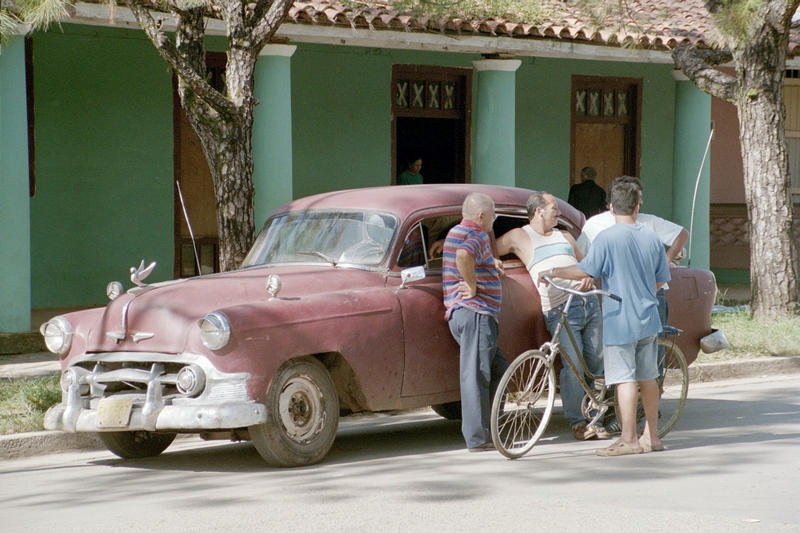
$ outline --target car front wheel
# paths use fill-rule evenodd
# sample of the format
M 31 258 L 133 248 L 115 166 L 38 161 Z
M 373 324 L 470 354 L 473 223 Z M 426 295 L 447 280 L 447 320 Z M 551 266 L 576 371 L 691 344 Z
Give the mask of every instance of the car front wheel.
M 290 360 L 281 367 L 274 378 L 267 394 L 267 422 L 249 428 L 250 437 L 257 451 L 268 464 L 281 467 L 293 467 L 317 463 L 325 457 L 332 446 L 338 426 L 339 405 L 334 384 L 326 368 L 317 360 L 310 358 Z
M 103 432 L 97 433 L 100 439 L 108 450 L 120 457 L 127 459 L 151 457 L 159 455 L 162 452 L 171 444 L 176 437 L 176 433 L 159 433 L 144 431 L 130 431 L 128 432 Z

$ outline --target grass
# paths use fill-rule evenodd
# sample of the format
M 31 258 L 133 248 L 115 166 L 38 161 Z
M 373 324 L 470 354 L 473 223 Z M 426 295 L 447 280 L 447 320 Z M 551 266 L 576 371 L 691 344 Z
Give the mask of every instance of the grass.
M 720 361 L 741 358 L 748 358 L 773 356 L 796 355 L 800 354 L 800 317 L 797 316 L 785 319 L 767 322 L 753 321 L 746 310 L 733 313 L 718 314 L 712 315 L 712 327 L 722 330 L 730 344 L 729 348 L 710 354 L 700 352 L 698 362 Z
M 0 435 L 42 430 L 44 414 L 49 407 L 61 402 L 61 391 L 59 383 L 59 375 L 54 376 L 19 379 L 0 379 Z

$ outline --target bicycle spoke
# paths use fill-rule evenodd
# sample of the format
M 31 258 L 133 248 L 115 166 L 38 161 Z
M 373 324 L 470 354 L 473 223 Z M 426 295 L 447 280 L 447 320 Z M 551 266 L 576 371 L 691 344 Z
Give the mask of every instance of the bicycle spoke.
M 549 419 L 554 399 L 554 377 L 545 357 L 541 352 L 532 351 L 520 356 L 504 374 L 495 397 L 492 414 L 492 433 L 495 446 L 505 455 L 512 458 L 521 456 L 531 448 L 543 431 Z

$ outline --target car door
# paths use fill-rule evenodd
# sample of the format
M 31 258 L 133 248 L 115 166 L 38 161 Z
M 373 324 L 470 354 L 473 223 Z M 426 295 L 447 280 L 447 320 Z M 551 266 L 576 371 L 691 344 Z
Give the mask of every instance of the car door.
M 425 270 L 425 278 L 408 284 L 397 292 L 402 311 L 405 357 L 402 396 L 438 395 L 449 393 L 456 399 L 459 388 L 458 370 L 459 366 L 458 346 L 451 334 L 444 316 L 445 310 L 443 305 L 441 259 L 431 259 L 427 251 L 431 243 L 447 231 L 432 223 L 434 218 L 440 217 L 444 220 L 460 220 L 460 205 L 452 209 L 418 216 L 405 230 L 403 243 L 399 252 L 395 270 L 421 265 Z

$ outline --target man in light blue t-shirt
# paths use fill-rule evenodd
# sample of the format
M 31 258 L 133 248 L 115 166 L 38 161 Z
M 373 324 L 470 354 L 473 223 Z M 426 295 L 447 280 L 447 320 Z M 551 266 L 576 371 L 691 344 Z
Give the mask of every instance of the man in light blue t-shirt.
M 604 289 L 621 297 L 621 303 L 604 296 L 603 305 L 603 337 L 606 384 L 617 384 L 618 408 L 622 431 L 620 439 L 607 448 L 597 450 L 598 455 L 612 456 L 664 450 L 657 433 L 659 390 L 656 380 L 659 374 L 657 362 L 657 335 L 661 330 L 656 293 L 659 287 L 671 279 L 663 246 L 655 233 L 635 223 L 641 201 L 641 190 L 626 179 L 616 178 L 610 186 L 609 199 L 616 224 L 598 235 L 585 258 L 575 266 L 555 268 L 540 274 L 563 278 L 578 279 L 586 275 L 601 279 Z M 643 434 L 639 439 L 636 424 L 637 392 L 641 392 L 646 422 Z

